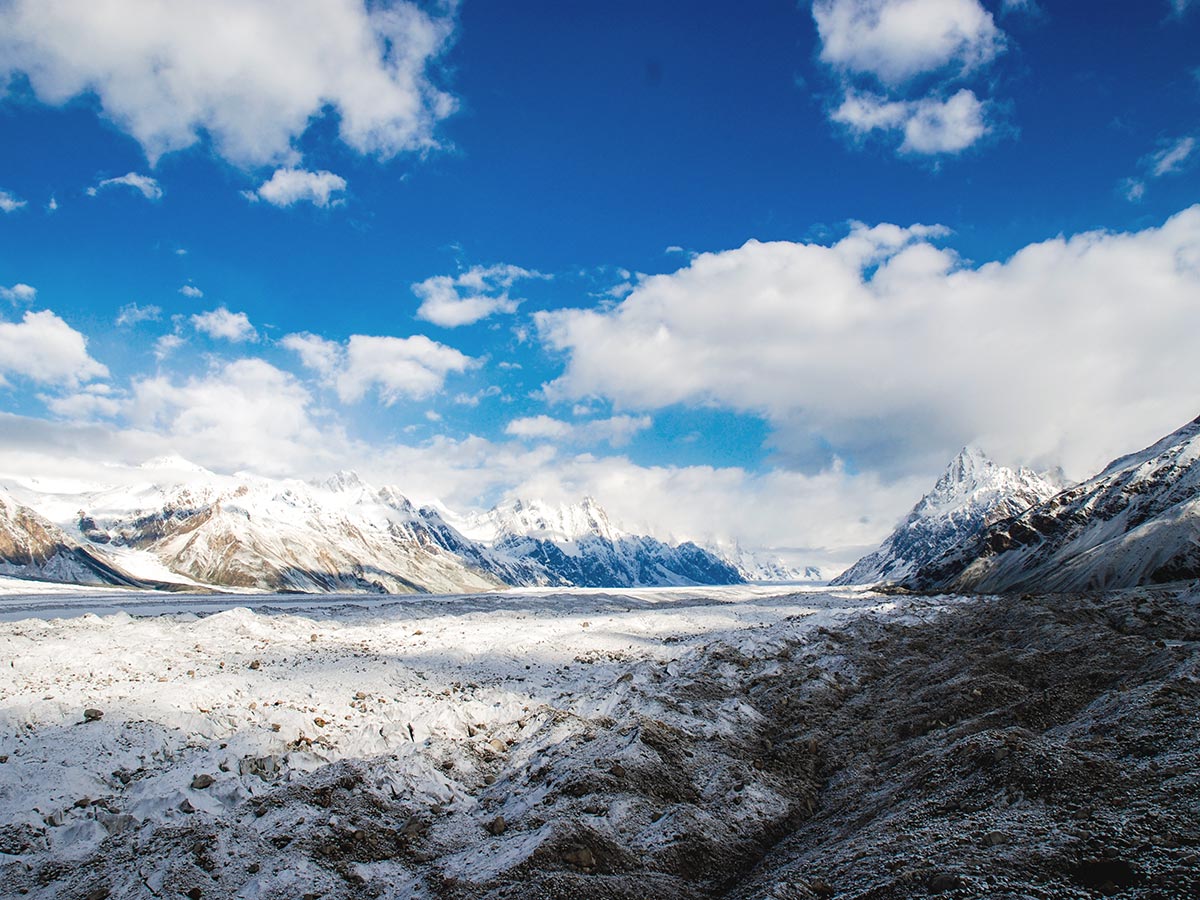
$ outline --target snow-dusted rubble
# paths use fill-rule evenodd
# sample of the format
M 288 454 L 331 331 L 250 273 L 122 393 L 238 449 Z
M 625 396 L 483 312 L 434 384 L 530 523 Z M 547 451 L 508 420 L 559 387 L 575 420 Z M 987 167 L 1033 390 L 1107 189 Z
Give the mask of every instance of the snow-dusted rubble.
M 881 546 L 833 580 L 834 585 L 869 584 L 881 582 L 899 583 L 926 565 L 996 521 L 1015 515 L 1054 496 L 1062 488 L 1061 477 L 1040 475 L 1027 468 L 1012 469 L 995 463 L 976 447 L 966 447 L 954 458 L 931 491 L 922 498 Z
M 1069 488 L 1011 518 L 997 522 L 962 545 L 926 562 L 903 583 L 914 588 L 977 591 L 1064 591 L 1120 588 L 1200 577 L 1200 422 L 1199 418 L 1143 450 L 1115 460 L 1094 478 Z
M 1129 896 L 1191 897 L 1200 885 L 1196 709 L 1200 698 L 1200 614 L 1193 593 L 1148 591 L 1106 598 L 962 599 L 819 590 L 792 592 L 744 587 L 645 591 L 541 591 L 440 599 L 256 597 L 254 611 L 221 597 L 194 598 L 214 613 L 133 617 L 123 613 L 0 623 L 0 774 L 0 881 L 7 895 L 59 900 L 147 898 L 571 898 L 799 900 L 836 896 L 898 900 L 917 896 L 1078 898 L 1136 888 Z M 49 599 L 16 586 L 4 602 L 10 618 Z M 85 605 L 111 609 L 123 595 L 99 590 Z M 164 608 L 199 608 L 178 596 L 161 598 Z

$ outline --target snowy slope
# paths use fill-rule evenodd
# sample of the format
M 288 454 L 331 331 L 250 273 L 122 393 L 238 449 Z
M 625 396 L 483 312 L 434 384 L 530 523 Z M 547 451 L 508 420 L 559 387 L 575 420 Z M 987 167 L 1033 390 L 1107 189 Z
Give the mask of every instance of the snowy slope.
M 968 543 L 914 573 L 906 583 L 914 588 L 937 589 L 953 585 L 956 589 L 989 592 L 1032 590 L 1067 591 L 1118 588 L 1200 577 L 1200 422 L 1198 418 L 1142 451 L 1114 460 L 1096 477 L 1068 489 L 1010 520 L 997 522 Z
M 966 447 L 953 459 L 932 490 L 924 496 L 883 544 L 833 581 L 834 585 L 865 584 L 887 581 L 900 582 L 994 522 L 1016 515 L 1056 494 L 1062 485 L 1027 468 L 1013 469 L 998 465 L 976 448 Z
M 744 580 L 734 566 L 690 541 L 673 546 L 649 536 L 628 534 L 615 527 L 599 503 L 587 496 L 581 503 L 555 506 L 536 501 L 516 500 L 496 507 L 464 524 L 463 531 L 483 541 L 500 557 L 534 563 L 548 573 L 546 584 L 610 587 L 664 586 L 698 584 L 735 584 Z

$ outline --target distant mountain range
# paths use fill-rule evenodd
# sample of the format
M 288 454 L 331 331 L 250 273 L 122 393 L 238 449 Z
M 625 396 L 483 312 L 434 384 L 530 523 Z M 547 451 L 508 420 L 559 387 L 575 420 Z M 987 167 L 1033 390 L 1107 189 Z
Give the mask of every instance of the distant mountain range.
M 432 507 L 418 508 L 393 488 L 369 486 L 352 472 L 343 472 L 321 483 L 214 474 L 176 458 L 155 460 L 141 467 L 146 478 L 133 484 L 69 494 L 23 484 L 0 488 L 0 573 L 82 584 L 316 592 L 446 593 L 486 591 L 511 586 L 623 587 L 737 583 L 744 579 L 737 567 L 709 550 L 687 542 L 675 545 L 618 530 L 594 500 L 561 507 L 518 500 L 461 520 Z
M 1056 489 L 1055 479 L 996 466 L 976 451 L 961 452 L 937 484 L 881 546 L 833 582 L 837 584 L 888 582 L 914 590 L 997 593 L 1020 591 L 1066 592 L 1124 588 L 1200 577 L 1200 422 L 1199 418 L 1143 450 L 1115 460 L 1090 480 Z

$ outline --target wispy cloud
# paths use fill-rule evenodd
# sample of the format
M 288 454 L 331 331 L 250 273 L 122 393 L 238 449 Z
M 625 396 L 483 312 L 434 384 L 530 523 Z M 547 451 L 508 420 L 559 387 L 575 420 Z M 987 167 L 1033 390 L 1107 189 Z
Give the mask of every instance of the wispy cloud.
M 27 206 L 27 201 L 21 200 L 12 194 L 4 190 L 0 190 L 0 211 L 7 213 L 11 213 L 21 209 Z
M 130 172 L 122 176 L 100 180 L 98 184 L 87 189 L 87 195 L 94 197 L 101 191 L 109 188 L 122 186 L 131 188 L 141 194 L 147 200 L 156 201 L 162 198 L 163 191 L 157 180 L 152 177 L 143 175 L 134 172 Z

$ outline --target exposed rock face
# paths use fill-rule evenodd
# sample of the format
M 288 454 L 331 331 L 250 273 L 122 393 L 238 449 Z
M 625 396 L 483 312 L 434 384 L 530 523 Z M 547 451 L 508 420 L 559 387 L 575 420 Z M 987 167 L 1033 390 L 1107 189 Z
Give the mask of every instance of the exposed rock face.
M 1200 422 L 1199 418 L 1142 451 L 1114 460 L 1096 477 L 1068 489 L 1018 515 L 991 525 L 972 539 L 923 566 L 904 581 L 905 587 L 990 592 L 1023 591 L 1068 591 L 1121 588 L 1200 577 Z
M 137 586 L 139 581 L 105 560 L 98 554 L 74 540 L 59 528 L 29 508 L 20 504 L 8 493 L 0 490 L 0 574 L 81 584 Z
M 1058 481 L 1025 468 L 1013 469 L 998 465 L 977 449 L 969 447 L 960 451 L 929 493 L 925 495 L 882 545 L 831 582 L 836 585 L 901 582 L 993 523 L 1015 515 L 1054 496 L 1062 486 Z

